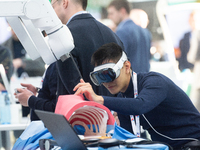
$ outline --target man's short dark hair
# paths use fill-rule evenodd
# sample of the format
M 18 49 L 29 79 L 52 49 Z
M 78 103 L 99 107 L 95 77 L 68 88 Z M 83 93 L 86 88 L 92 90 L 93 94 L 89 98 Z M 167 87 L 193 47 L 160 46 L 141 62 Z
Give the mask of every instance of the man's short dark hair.
M 120 58 L 121 58 L 122 54 L 122 49 L 118 44 L 114 43 L 107 43 L 109 44 L 105 44 L 102 46 L 96 51 L 94 53 L 92 56 L 91 61 L 92 65 L 97 66 L 101 65 L 104 62 L 109 62 L 111 60 L 115 62 L 113 63 L 117 63 Z
M 81 4 L 83 9 L 86 10 L 87 6 L 88 0 L 76 0 L 77 2 L 77 3 Z
M 120 8 L 125 8 L 125 9 L 129 15 L 130 11 L 130 9 L 129 2 L 126 0 L 113 0 L 108 6 L 108 8 L 112 6 L 113 6 L 118 10 L 122 9 Z

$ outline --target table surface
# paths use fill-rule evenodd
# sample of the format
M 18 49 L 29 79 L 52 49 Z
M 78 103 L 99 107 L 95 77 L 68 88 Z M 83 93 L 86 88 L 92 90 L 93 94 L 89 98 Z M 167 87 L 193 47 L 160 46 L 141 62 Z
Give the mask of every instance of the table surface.
M 27 117 L 23 117 L 22 119 L 21 117 L 21 122 L 19 123 L 3 124 L 0 124 L 0 131 L 11 131 L 14 130 L 12 131 L 17 130 L 23 130 L 27 128 L 25 127 L 28 127 L 30 123 L 30 119 Z
M 22 130 L 26 129 L 26 127 L 30 124 L 1 124 L 0 127 L 0 131 L 4 131 L 15 130 Z

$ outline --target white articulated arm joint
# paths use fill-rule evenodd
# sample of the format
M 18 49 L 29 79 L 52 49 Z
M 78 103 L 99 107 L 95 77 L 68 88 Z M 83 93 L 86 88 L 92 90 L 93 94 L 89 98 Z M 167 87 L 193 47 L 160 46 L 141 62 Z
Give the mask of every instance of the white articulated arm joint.
M 74 43 L 72 35 L 67 26 L 62 24 L 62 23 L 56 14 L 48 0 L 0 0 L 0 16 L 6 17 L 9 23 L 18 37 L 25 49 L 32 59 L 35 59 L 41 56 L 45 63 L 50 64 L 61 58 L 64 56 L 69 54 L 74 47 Z M 41 31 L 45 31 L 48 36 L 48 42 L 45 41 L 45 39 L 41 33 Z
M 70 31 L 67 27 L 66 25 L 61 25 L 63 26 L 56 31 L 57 32 L 52 32 L 48 34 L 49 39 L 48 41 L 49 45 L 53 51 L 52 51 L 57 59 L 62 59 L 60 60 L 64 61 L 69 57 L 69 53 L 74 49 L 74 44 L 72 43 L 74 43 L 72 35 Z M 59 50 L 61 51 L 58 51 Z M 64 52 L 66 53 L 63 53 Z
M 59 18 L 58 18 L 51 5 L 47 5 L 50 3 L 46 0 L 43 0 L 41 3 L 41 0 L 34 0 L 36 1 L 31 0 L 33 1 L 28 1 L 25 5 L 25 11 L 26 17 L 30 18 L 35 26 L 41 29 L 41 30 L 45 30 L 49 38 L 48 39 L 48 43 L 52 51 L 53 56 L 57 59 L 55 60 L 61 59 L 59 58 L 64 58 L 63 60 L 63 62 L 70 52 L 74 47 L 74 43 L 72 35 L 67 26 L 62 24 Z M 32 8 L 34 5 L 36 9 L 37 8 L 40 8 L 40 13 L 34 11 L 37 10 Z M 43 57 L 47 56 L 44 54 L 42 54 Z M 66 57 L 62 57 L 65 56 L 67 56 Z

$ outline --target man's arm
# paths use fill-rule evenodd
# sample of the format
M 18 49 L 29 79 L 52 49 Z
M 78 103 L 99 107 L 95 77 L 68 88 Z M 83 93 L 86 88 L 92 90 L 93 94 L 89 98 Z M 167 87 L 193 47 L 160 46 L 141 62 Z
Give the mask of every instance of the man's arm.
M 168 91 L 168 84 L 162 78 L 162 77 L 154 75 L 149 75 L 144 78 L 137 84 L 139 85 L 138 90 L 139 94 L 138 94 L 137 98 L 130 97 L 116 97 L 112 98 L 112 97 L 103 96 L 104 100 L 104 105 L 110 109 L 119 113 L 129 115 L 139 115 L 144 114 L 154 109 L 155 108 L 166 99 Z
M 31 96 L 28 101 L 28 105 L 31 109 L 35 109 L 47 111 L 53 112 L 55 111 L 56 103 L 56 98 L 52 99 L 46 99 L 34 96 Z
M 74 89 L 76 95 L 79 94 L 84 94 L 89 101 L 94 101 L 98 103 L 102 104 L 107 107 L 111 110 L 124 114 L 131 115 L 139 115 L 148 112 L 156 107 L 166 98 L 168 89 L 167 85 L 163 79 L 159 76 L 154 76 L 150 77 L 146 77 L 148 78 L 141 82 L 143 85 L 142 84 L 142 89 L 139 93 L 138 97 L 136 98 L 113 97 L 112 97 L 96 95 L 93 90 L 90 84 L 83 81 L 77 85 Z
M 91 85 L 89 84 L 91 83 L 85 83 L 83 79 L 80 79 L 80 83 L 75 86 L 73 90 L 73 91 L 77 91 L 75 93 L 75 95 L 84 94 L 87 99 L 91 101 L 94 101 L 103 105 L 104 104 L 104 100 L 102 96 L 96 95 L 93 90 Z
M 42 86 L 43 87 L 39 90 L 37 98 L 36 96 L 31 96 L 28 103 L 30 108 L 33 109 L 37 109 L 41 110 L 54 112 L 57 100 L 56 102 L 57 81 L 57 75 L 56 64 L 54 63 L 48 67 L 46 72 L 44 78 Z
M 37 88 L 33 86 L 30 84 L 23 84 L 21 85 L 27 88 L 23 89 L 18 89 L 19 93 L 17 95 L 16 93 L 16 98 L 18 98 L 19 102 L 24 106 L 29 107 L 32 109 L 37 109 L 50 111 L 54 111 L 56 103 L 56 98 L 57 80 L 56 76 L 57 74 L 55 64 L 54 62 L 53 64 L 49 66 L 45 74 L 45 75 L 42 87 L 39 91 L 38 94 L 37 98 L 36 96 Z

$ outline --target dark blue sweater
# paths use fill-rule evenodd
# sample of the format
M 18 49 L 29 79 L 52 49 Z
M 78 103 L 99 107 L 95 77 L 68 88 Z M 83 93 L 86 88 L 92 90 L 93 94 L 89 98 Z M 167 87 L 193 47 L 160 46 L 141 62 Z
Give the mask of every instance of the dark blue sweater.
M 200 139 L 200 114 L 194 106 L 188 96 L 176 85 L 167 77 L 158 73 L 151 72 L 149 73 L 139 73 L 137 78 L 138 86 L 138 93 L 139 93 L 137 98 L 133 98 L 133 85 L 131 80 L 128 88 L 125 93 L 120 93 L 117 98 L 108 97 L 104 97 L 104 105 L 110 109 L 118 112 L 118 116 L 120 120 L 120 125 L 124 128 L 131 132 L 132 132 L 132 129 L 129 115 L 140 115 L 141 124 L 143 128 L 147 130 L 151 136 L 152 140 L 157 141 L 165 142 L 176 148 L 188 142 L 187 140 L 177 141 L 169 140 L 155 133 L 152 129 L 144 119 L 142 115 L 143 113 L 153 127 L 159 132 L 163 134 L 172 138 L 195 138 Z M 121 98 L 124 97 L 126 96 L 126 98 Z

